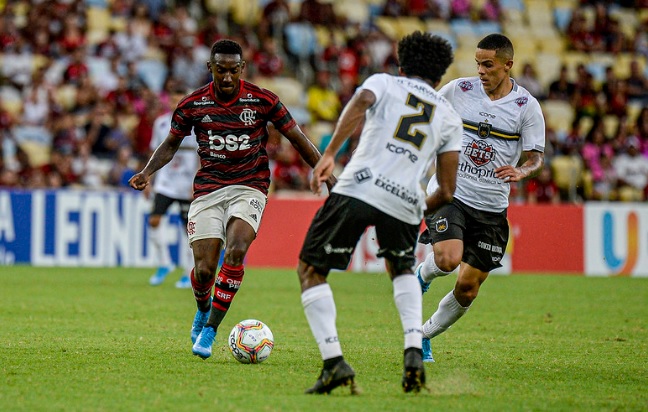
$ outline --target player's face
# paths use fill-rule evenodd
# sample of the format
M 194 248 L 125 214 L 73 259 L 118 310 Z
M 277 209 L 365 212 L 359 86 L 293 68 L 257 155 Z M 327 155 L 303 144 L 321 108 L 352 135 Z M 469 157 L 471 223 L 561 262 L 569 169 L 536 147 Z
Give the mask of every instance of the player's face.
M 220 98 L 228 98 L 238 93 L 239 89 L 239 79 L 245 64 L 240 55 L 236 54 L 215 54 L 212 60 L 207 62 L 208 68 L 212 74 L 216 94 Z
M 512 66 L 513 61 L 500 57 L 496 56 L 496 50 L 487 50 L 477 48 L 475 56 L 475 60 L 477 64 L 478 74 L 485 91 L 488 93 L 493 93 L 502 88 L 505 83 L 509 81 L 509 72 Z

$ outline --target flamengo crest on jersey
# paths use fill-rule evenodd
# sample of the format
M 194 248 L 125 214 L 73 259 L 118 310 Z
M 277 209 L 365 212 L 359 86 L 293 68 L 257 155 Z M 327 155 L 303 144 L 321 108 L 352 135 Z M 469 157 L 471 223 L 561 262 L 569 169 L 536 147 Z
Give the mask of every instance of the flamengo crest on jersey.
M 370 90 L 376 97 L 376 103 L 366 111 L 366 118 L 357 148 L 334 187 L 332 192 L 359 199 L 404 222 L 411 224 L 420 224 L 425 206 L 425 194 L 420 183 L 438 153 L 460 150 L 461 134 L 461 119 L 449 103 L 442 96 L 423 80 L 385 74 L 375 74 L 368 78 L 357 91 Z
M 199 159 L 197 153 L 198 146 L 193 132 L 183 139 L 179 149 L 169 163 L 156 172 L 153 184 L 153 191 L 173 199 L 188 200 L 193 200 L 193 181 L 199 166 Z M 156 118 L 153 124 L 153 132 L 150 144 L 150 149 L 155 150 L 166 138 L 171 126 L 172 113 L 170 112 Z
M 296 124 L 289 112 L 274 93 L 241 79 L 239 93 L 227 102 L 218 101 L 215 97 L 212 82 L 196 90 L 180 102 L 172 117 L 171 132 L 176 135 L 186 135 L 193 129 L 197 139 L 201 166 L 196 175 L 194 183 L 194 196 L 199 197 L 229 185 L 242 185 L 251 187 L 267 194 L 270 182 L 269 160 L 266 148 L 268 138 L 267 125 L 271 121 L 276 129 L 284 134 Z
M 505 165 L 517 165 L 523 151 L 535 151 L 544 152 L 545 136 L 545 125 L 540 105 L 528 91 L 514 82 L 512 91 L 503 98 L 493 101 L 487 96 L 478 77 L 455 79 L 439 90 L 452 104 L 463 119 L 463 136 L 457 177 L 456 198 L 477 209 L 496 212 L 507 208 L 510 184 L 494 176 L 495 169 Z M 437 188 L 436 180 L 433 176 L 428 186 L 428 194 Z

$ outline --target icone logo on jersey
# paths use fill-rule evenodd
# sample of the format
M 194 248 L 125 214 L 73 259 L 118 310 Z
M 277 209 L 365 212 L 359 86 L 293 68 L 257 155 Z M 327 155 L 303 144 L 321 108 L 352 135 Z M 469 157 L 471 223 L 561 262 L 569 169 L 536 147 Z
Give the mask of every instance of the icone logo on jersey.
M 610 269 L 619 275 L 630 275 L 634 269 L 637 263 L 639 255 L 639 226 L 637 213 L 633 211 L 629 212 L 627 218 L 627 242 L 626 240 L 627 255 L 625 260 L 618 256 L 614 247 L 614 225 L 615 223 L 613 214 L 608 211 L 603 214 L 603 250 L 604 260 Z
M 478 167 L 482 166 L 490 162 L 495 158 L 496 152 L 492 145 L 487 144 L 485 141 L 481 141 L 473 140 L 464 150 L 464 154 Z
M 469 81 L 463 80 L 465 81 L 461 81 L 458 85 L 460 89 L 464 92 L 468 91 L 473 89 L 473 86 L 471 82 Z

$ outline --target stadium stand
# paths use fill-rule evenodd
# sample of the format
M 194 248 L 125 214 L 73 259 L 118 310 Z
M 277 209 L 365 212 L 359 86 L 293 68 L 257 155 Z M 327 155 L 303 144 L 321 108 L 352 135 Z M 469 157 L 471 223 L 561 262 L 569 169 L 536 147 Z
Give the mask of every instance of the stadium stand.
M 548 152 L 556 158 L 547 158 L 567 202 L 588 200 L 581 176 L 588 174 L 586 169 L 574 171 L 578 153 L 590 128 L 601 120 L 607 140 L 615 149 L 615 156 L 623 153 L 629 136 L 640 139 L 642 156 L 648 156 L 648 132 L 640 124 L 648 99 L 648 3 L 644 0 L 591 1 L 569 0 L 432 1 L 342 0 L 136 0 L 132 1 L 78 0 L 46 2 L 27 0 L 0 4 L 0 147 L 2 151 L 0 170 L 18 176 L 0 184 L 30 188 L 31 169 L 38 168 L 57 174 L 56 154 L 63 149 L 46 136 L 57 134 L 63 114 L 72 114 L 78 127 L 72 157 L 93 156 L 85 125 L 99 102 L 108 101 L 108 111 L 103 119 L 104 133 L 125 132 L 125 143 L 134 147 L 150 138 L 150 121 L 158 113 L 167 109 L 168 81 L 205 82 L 204 58 L 214 40 L 229 36 L 245 46 L 249 80 L 276 91 L 302 124 L 308 128 L 316 144 L 331 131 L 331 124 L 309 124 L 305 101 L 306 90 L 315 82 L 315 73 L 323 67 L 333 72 L 331 86 L 345 103 L 351 89 L 373 72 L 396 69 L 393 45 L 402 36 L 414 30 L 424 30 L 448 39 L 455 51 L 455 61 L 444 78 L 475 75 L 474 52 L 477 41 L 487 33 L 502 32 L 512 39 L 516 52 L 513 77 L 522 76 L 523 65 L 530 64 L 543 91 L 541 99 L 551 137 Z M 28 118 L 24 102 L 37 72 L 43 72 L 49 97 L 41 102 L 49 111 L 44 126 L 49 132 L 35 139 L 48 148 L 34 151 L 34 141 L 24 139 Z M 273 36 L 282 59 L 281 74 L 271 77 L 261 76 L 252 57 L 262 48 L 266 37 Z M 556 93 L 549 92 L 565 66 L 568 80 Z M 84 185 L 82 166 L 63 185 Z M 127 77 L 127 91 L 114 95 L 118 77 Z M 134 149 L 133 167 L 138 167 L 149 155 Z M 31 165 L 18 160 L 16 153 L 27 152 Z M 73 63 L 73 56 L 81 51 L 82 62 Z

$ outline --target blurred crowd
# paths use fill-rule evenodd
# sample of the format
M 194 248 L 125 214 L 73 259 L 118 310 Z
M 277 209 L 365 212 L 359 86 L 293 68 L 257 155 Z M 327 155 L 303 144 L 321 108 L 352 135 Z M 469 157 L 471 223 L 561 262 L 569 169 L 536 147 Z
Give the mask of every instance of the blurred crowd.
M 423 20 L 502 22 L 508 2 L 495 0 L 393 0 L 346 2 L 349 13 L 341 13 L 336 0 L 0 0 L 0 186 L 13 188 L 126 187 L 129 178 L 149 159 L 153 120 L 171 109 L 170 92 L 180 86 L 189 91 L 211 81 L 205 64 L 213 41 L 226 37 L 241 42 L 248 64 L 243 77 L 277 93 L 318 147 L 325 148 L 339 114 L 359 84 L 370 74 L 384 71 L 397 74 L 396 39 L 373 22 L 378 17 L 408 16 Z M 630 104 L 648 107 L 648 81 L 644 65 L 635 60 L 627 78 L 620 78 L 609 67 L 601 81 L 582 63 L 573 74 L 567 65 L 547 88 L 538 79 L 534 65 L 517 60 L 513 77 L 543 102 L 564 101 L 574 112 L 572 128 L 567 133 L 547 127 L 547 165 L 543 174 L 513 189 L 513 202 L 577 202 L 587 200 L 644 200 L 648 194 L 648 108 L 633 117 L 627 110 Z M 648 54 L 648 18 L 634 36 L 628 38 L 608 10 L 621 7 L 636 11 L 648 6 L 648 1 L 576 1 L 567 24 L 560 30 L 570 50 L 586 53 L 633 53 L 645 59 Z M 271 161 L 274 191 L 308 191 L 309 169 L 288 142 L 271 129 L 268 151 Z M 359 129 L 346 143 L 337 160 L 342 168 L 357 144 Z M 595 27 L 583 24 L 582 9 L 595 7 Z M 366 16 L 350 8 L 363 3 Z M 611 131 L 609 117 L 617 119 Z

